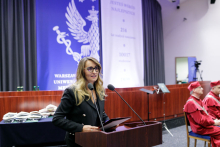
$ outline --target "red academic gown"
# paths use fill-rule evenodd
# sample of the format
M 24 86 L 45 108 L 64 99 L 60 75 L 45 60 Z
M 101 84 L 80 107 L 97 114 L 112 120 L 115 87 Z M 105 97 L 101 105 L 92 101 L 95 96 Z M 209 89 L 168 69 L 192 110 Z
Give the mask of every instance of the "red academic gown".
M 188 101 L 184 106 L 184 111 L 186 112 L 192 131 L 195 133 L 203 135 L 207 135 L 211 137 L 211 141 L 212 147 L 220 147 L 220 127 L 214 126 L 214 121 L 211 116 L 206 114 L 201 107 L 200 107 L 193 101 Z M 203 105 L 201 99 L 199 99 L 193 96 L 190 96 L 189 99 L 194 99 L 199 105 L 203 107 Z
M 203 104 L 205 105 L 206 109 L 211 116 L 216 119 L 216 118 L 219 119 L 220 119 L 220 105 L 217 101 L 210 97 L 207 96 L 209 95 L 210 95 L 217 99 L 219 102 L 220 100 L 219 96 L 215 94 L 214 94 L 211 90 L 208 94 L 203 100 Z

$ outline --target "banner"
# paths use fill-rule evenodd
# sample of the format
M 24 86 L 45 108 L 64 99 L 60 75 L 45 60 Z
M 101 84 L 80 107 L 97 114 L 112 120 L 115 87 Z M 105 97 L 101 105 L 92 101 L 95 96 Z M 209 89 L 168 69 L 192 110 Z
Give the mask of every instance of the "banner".
M 195 68 L 196 70 L 195 65 L 196 57 L 188 57 L 188 72 L 189 70 L 188 77 L 188 82 L 196 81 L 195 77 L 196 79 L 196 72 Z
M 37 47 L 37 72 L 38 84 L 41 90 L 62 90 L 74 82 L 76 75 L 77 66 L 81 58 L 86 56 L 90 56 L 94 57 L 99 60 L 99 20 L 99 2 L 95 0 L 36 0 L 36 15 Z
M 142 0 L 102 0 L 101 3 L 101 9 L 102 35 L 103 67 L 103 71 L 104 87 L 107 87 L 108 84 L 112 84 L 116 87 L 120 88 L 125 87 L 135 87 L 144 86 L 144 79 L 143 72 L 144 74 L 143 61 L 143 37 L 142 14 Z

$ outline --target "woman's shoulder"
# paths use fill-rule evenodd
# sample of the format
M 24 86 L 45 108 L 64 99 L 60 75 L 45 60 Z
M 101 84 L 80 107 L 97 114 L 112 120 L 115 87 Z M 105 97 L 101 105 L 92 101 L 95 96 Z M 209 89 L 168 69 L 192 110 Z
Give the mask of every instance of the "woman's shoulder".
M 76 86 L 77 85 L 71 84 L 73 85 L 69 85 L 66 89 L 73 90 L 75 90 Z
M 64 93 L 69 93 L 74 94 L 74 93 L 76 86 L 75 85 L 71 85 L 67 87 L 64 91 Z

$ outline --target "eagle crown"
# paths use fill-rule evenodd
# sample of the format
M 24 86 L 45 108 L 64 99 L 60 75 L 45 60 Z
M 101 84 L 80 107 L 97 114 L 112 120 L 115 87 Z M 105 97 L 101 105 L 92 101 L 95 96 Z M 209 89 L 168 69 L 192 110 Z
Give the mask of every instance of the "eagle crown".
M 85 18 L 89 20 L 89 21 L 96 22 L 98 21 L 98 11 L 94 10 L 94 6 L 92 6 L 92 10 L 88 10 L 88 12 L 91 14 Z

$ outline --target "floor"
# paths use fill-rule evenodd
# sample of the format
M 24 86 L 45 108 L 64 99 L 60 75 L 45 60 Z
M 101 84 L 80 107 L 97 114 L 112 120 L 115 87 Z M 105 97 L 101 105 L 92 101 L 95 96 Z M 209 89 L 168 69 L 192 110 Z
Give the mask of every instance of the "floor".
M 187 143 L 186 130 L 186 126 L 184 125 L 171 129 L 168 130 L 173 134 L 173 137 L 168 133 L 169 132 L 165 130 L 162 132 L 163 136 L 162 135 L 163 143 L 161 145 L 153 146 L 156 147 L 187 147 Z M 197 140 L 197 147 L 203 147 L 204 145 L 204 141 Z M 194 139 L 190 139 L 190 147 L 194 147 Z M 208 146 L 206 142 L 206 147 Z

